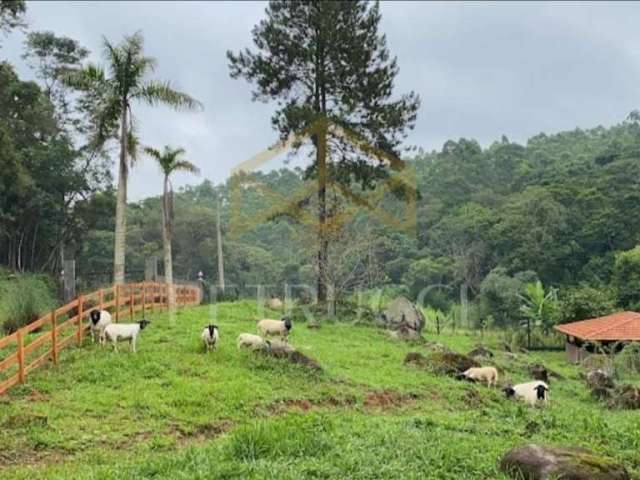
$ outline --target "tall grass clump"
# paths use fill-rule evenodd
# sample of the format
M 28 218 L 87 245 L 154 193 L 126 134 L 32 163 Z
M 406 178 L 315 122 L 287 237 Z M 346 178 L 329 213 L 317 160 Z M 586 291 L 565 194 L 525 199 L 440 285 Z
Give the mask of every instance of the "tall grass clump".
M 228 450 L 232 457 L 238 460 L 249 462 L 265 459 L 302 457 L 320 455 L 328 450 L 331 446 L 330 436 L 331 424 L 327 419 L 319 415 L 311 414 L 306 416 L 291 414 L 275 422 L 270 422 L 266 420 L 259 420 L 239 428 L 231 436 Z
M 46 277 L 41 275 L 23 274 L 10 275 L 7 271 L 2 270 L 0 274 L 0 329 L 4 334 L 9 334 L 35 320 L 55 306 L 56 302 L 53 294 L 53 290 Z

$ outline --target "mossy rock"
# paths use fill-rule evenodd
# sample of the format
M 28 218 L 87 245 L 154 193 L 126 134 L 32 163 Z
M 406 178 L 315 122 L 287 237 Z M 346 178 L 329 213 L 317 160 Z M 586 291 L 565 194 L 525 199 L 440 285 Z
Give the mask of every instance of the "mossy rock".
M 404 365 L 410 364 L 418 366 L 425 369 L 428 365 L 428 361 L 425 356 L 418 352 L 410 352 L 406 354 L 404 361 Z
M 463 372 L 472 367 L 480 367 L 481 365 L 475 360 L 465 355 L 450 351 L 432 351 L 427 357 L 428 367 L 435 373 L 443 375 L 455 376 L 459 373 Z
M 519 480 L 551 480 L 555 479 L 572 480 L 630 480 L 631 478 L 625 467 L 613 459 L 579 447 L 557 447 L 528 444 L 512 449 L 503 456 L 500 466 L 501 470 L 510 477 Z
M 620 385 L 613 391 L 609 400 L 609 407 L 612 408 L 632 410 L 640 409 L 640 389 L 632 385 Z

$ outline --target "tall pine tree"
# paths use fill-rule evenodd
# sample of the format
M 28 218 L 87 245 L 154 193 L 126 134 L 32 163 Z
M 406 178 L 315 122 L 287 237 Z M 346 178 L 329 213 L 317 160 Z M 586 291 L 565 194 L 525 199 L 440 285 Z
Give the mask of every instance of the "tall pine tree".
M 236 54 L 227 52 L 232 79 L 242 77 L 254 84 L 254 100 L 276 101 L 279 107 L 271 121 L 283 139 L 318 123 L 338 125 L 356 134 L 370 146 L 389 154 L 398 155 L 400 145 L 408 130 L 414 126 L 420 99 L 412 92 L 392 100 L 394 80 L 398 72 L 397 60 L 388 52 L 385 35 L 379 33 L 380 13 L 379 4 L 366 1 L 320 1 L 308 2 L 271 0 L 266 10 L 266 18 L 254 27 L 252 34 L 255 50 L 246 49 Z M 325 271 L 329 241 L 326 228 L 328 217 L 326 185 L 331 182 L 343 184 L 357 183 L 364 189 L 374 188 L 377 180 L 388 176 L 387 166 L 380 160 L 371 162 L 371 158 L 340 138 L 327 139 L 324 127 L 312 137 L 316 158 L 306 172 L 309 178 L 319 178 L 317 191 L 319 232 L 317 293 L 320 303 L 326 302 L 327 290 Z

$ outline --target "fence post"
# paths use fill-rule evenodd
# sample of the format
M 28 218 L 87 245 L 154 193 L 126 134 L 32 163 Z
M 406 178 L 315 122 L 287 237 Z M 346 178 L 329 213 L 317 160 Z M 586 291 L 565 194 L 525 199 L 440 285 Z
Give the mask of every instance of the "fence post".
M 144 319 L 146 315 L 146 283 L 143 282 L 142 285 L 142 315 Z
M 116 283 L 115 290 L 115 309 L 116 323 L 119 323 L 120 311 L 120 285 Z
M 103 310 L 104 298 L 104 292 L 101 288 L 99 291 L 99 310 L 101 311 Z
M 57 322 L 56 313 L 55 309 L 51 311 L 51 325 L 52 347 L 52 359 L 54 364 L 57 364 L 58 360 L 57 339 Z
M 81 294 L 78 298 L 78 317 L 77 324 L 78 322 L 77 341 L 79 346 L 83 345 L 82 344 L 83 336 L 83 323 L 82 319 L 83 315 L 83 308 L 84 298 Z
M 133 285 L 128 286 L 130 290 L 129 301 L 129 309 L 130 321 L 133 322 L 133 318 L 134 298 L 134 289 Z
M 17 344 L 18 350 L 17 348 L 18 361 L 19 371 L 18 369 L 19 381 L 20 383 L 24 383 L 25 377 L 25 368 L 24 347 L 24 343 L 23 332 L 20 328 L 17 333 Z

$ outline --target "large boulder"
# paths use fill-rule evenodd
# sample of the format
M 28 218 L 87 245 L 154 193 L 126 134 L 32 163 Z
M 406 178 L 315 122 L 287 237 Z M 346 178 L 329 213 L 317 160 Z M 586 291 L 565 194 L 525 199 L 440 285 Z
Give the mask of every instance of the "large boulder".
M 591 390 L 598 389 L 612 389 L 615 387 L 615 383 L 612 377 L 607 373 L 604 370 L 598 369 L 597 370 L 593 370 L 587 373 L 586 380 L 587 385 Z
M 630 476 L 625 467 L 612 459 L 582 448 L 574 447 L 556 447 L 528 444 L 512 449 L 503 456 L 500 466 L 503 472 L 512 478 L 522 480 L 550 480 L 554 479 L 573 480 L 630 480 Z
M 425 325 L 425 318 L 421 311 L 412 303 L 406 298 L 401 296 L 394 299 L 381 314 L 381 321 L 391 332 L 394 337 L 407 340 L 416 340 L 421 338 L 421 333 Z

